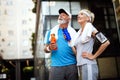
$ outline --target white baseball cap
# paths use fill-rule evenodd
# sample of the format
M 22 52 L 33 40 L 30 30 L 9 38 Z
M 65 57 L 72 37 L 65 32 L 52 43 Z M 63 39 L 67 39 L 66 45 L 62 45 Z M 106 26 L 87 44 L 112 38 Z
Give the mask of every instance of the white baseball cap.
M 63 13 L 67 14 L 71 19 L 71 15 L 67 10 L 63 9 L 59 9 L 59 14 Z

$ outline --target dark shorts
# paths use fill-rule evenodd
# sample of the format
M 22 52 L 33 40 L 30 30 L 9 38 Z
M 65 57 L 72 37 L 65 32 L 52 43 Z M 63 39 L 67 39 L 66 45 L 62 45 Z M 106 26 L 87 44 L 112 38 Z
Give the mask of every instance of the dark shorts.
M 77 66 L 75 65 L 69 65 L 69 66 L 55 67 L 51 67 L 49 75 L 49 80 L 78 80 L 78 73 Z

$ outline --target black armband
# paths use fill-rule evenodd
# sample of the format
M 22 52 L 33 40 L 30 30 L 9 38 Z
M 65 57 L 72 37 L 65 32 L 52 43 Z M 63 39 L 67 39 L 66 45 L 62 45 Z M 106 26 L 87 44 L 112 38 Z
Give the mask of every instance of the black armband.
M 95 34 L 96 38 L 102 43 L 104 43 L 108 40 L 104 35 L 102 32 L 99 32 Z

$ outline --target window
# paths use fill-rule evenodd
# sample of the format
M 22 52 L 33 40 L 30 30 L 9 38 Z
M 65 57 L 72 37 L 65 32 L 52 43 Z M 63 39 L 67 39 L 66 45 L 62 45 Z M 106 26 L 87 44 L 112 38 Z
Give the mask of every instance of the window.
M 98 3 L 97 1 L 91 2 L 91 1 L 89 2 L 90 8 L 92 11 L 93 12 L 95 13 L 95 18 L 94 25 L 99 31 L 103 32 L 104 35 L 109 39 L 111 44 L 110 45 L 105 51 L 104 54 L 101 55 L 101 57 L 104 56 L 104 57 L 106 56 L 110 57 L 108 56 L 119 56 L 120 54 L 119 54 L 120 52 L 119 47 L 120 49 L 120 44 L 118 34 L 119 36 L 117 27 L 116 23 L 114 10 L 112 2 L 112 0 L 110 1 L 105 0 L 105 1 L 104 3 L 98 0 Z M 99 42 L 96 46 L 95 44 L 95 50 L 98 50 L 96 49 L 100 46 L 98 46 Z
M 43 19 L 43 24 L 45 28 L 44 30 L 44 34 L 45 36 L 45 32 L 53 27 L 57 24 L 58 14 L 59 16 L 58 10 L 61 8 L 63 8 L 69 11 L 72 15 L 72 27 L 76 28 L 74 29 L 79 29 L 79 25 L 76 23 L 77 21 L 76 22 L 77 18 L 76 17 L 81 8 L 80 6 L 80 2 L 75 1 L 77 2 L 73 1 L 75 2 L 61 1 L 55 1 L 45 2 L 47 1 L 44 2 L 43 0 L 42 5 L 42 15 L 44 16 Z

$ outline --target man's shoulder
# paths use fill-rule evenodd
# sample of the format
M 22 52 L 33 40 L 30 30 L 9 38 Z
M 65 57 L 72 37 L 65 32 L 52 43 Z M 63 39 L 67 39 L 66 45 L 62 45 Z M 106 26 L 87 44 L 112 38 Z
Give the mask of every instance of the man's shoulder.
M 72 26 L 71 29 L 72 31 L 76 32 L 76 31 Z

